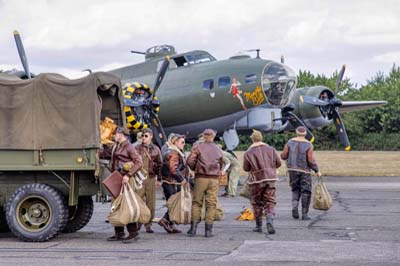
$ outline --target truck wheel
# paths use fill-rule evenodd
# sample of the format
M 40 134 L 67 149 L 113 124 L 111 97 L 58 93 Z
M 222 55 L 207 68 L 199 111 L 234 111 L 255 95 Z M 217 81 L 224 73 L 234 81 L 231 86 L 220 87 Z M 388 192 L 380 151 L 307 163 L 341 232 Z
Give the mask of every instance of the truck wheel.
M 66 225 L 68 217 L 68 208 L 65 203 L 63 195 L 59 191 L 52 187 L 45 184 L 34 183 L 36 184 L 28 184 L 18 188 L 8 202 L 6 210 L 6 217 L 8 225 L 14 235 L 24 241 L 33 242 L 41 242 L 46 241 L 58 235 Z
M 93 200 L 91 196 L 81 196 L 78 200 L 78 205 L 75 207 L 70 207 L 69 210 L 69 219 L 63 231 L 63 233 L 72 233 L 77 231 L 81 229 L 85 226 L 87 225 L 91 218 L 93 213 Z

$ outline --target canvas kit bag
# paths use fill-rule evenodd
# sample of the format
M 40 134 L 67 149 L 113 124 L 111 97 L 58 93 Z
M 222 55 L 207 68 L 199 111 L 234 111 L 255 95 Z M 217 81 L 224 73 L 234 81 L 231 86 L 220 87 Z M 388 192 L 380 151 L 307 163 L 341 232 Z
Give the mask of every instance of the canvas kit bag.
M 329 210 L 332 206 L 332 199 L 326 186 L 324 182 L 323 181 L 322 177 L 318 177 L 316 186 L 315 186 L 313 198 L 313 208 L 317 210 Z
M 181 191 L 176 193 L 169 198 L 167 202 L 167 206 L 170 220 L 176 224 L 190 224 L 191 222 L 192 195 L 189 186 L 186 186 L 189 188 L 186 188 L 182 187 Z
M 108 217 L 109 222 L 114 226 L 124 226 L 130 223 L 138 222 L 144 224 L 150 222 L 151 214 L 149 209 L 143 201 L 134 191 L 132 187 L 128 184 L 123 184 L 121 188 L 119 196 L 114 200 L 111 207 L 111 211 Z

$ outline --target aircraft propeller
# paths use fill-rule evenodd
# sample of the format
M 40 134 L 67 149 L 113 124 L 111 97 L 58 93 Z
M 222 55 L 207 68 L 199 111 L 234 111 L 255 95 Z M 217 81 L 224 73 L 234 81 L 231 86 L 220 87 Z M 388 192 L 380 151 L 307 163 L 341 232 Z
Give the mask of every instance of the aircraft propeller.
M 333 119 L 335 126 L 341 142 L 344 146 L 346 151 L 349 151 L 351 147 L 347 133 L 341 117 L 339 113 L 339 108 L 343 105 L 342 101 L 336 98 L 336 95 L 343 78 L 346 66 L 344 64 L 341 70 L 338 75 L 337 81 L 336 83 L 335 94 L 333 95 L 320 96 L 320 99 L 310 96 L 300 96 L 300 101 L 314 106 L 318 106 L 326 115 L 328 119 Z
M 159 88 L 169 66 L 170 58 L 166 56 L 161 66 L 158 74 L 156 77 L 152 95 L 146 98 L 140 98 L 137 100 L 124 98 L 124 105 L 134 108 L 141 108 L 144 110 L 143 117 L 146 123 L 148 123 L 153 131 L 153 135 L 157 143 L 161 147 L 165 142 L 166 138 L 166 134 L 159 119 L 158 115 L 155 110 L 160 106 L 160 101 L 156 97 L 156 93 Z
M 295 130 L 297 127 L 302 126 L 306 128 L 307 135 L 304 137 L 312 143 L 314 142 L 314 137 L 310 130 L 308 128 L 300 118 L 292 112 L 295 108 L 294 104 L 289 104 L 289 105 L 283 108 L 281 114 L 282 112 L 282 118 L 279 120 L 282 120 L 282 123 L 284 123 L 288 120 Z
M 13 33 L 19 55 L 25 72 L 27 78 L 29 79 L 31 78 L 31 74 L 29 70 L 29 66 L 28 62 L 24 48 L 19 32 L 15 30 Z

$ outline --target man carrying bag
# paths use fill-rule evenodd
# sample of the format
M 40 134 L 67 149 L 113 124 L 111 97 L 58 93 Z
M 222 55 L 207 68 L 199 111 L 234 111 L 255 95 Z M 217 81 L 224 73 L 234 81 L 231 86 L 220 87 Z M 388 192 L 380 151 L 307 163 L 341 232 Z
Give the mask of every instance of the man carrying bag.
M 152 143 L 153 135 L 153 131 L 149 128 L 145 128 L 142 133 L 142 143 L 135 147 L 137 151 L 142 157 L 143 165 L 142 170 L 146 178 L 143 184 L 142 188 L 137 190 L 137 194 L 145 201 L 147 206 L 151 212 L 151 217 L 149 222 L 145 224 L 146 232 L 149 233 L 154 233 L 151 222 L 154 218 L 156 205 L 156 185 L 157 177 L 161 177 L 161 168 L 163 164 L 162 162 L 161 153 L 160 149 Z M 138 229 L 140 230 L 141 225 L 140 223 Z
M 106 150 L 102 152 L 102 157 L 107 159 L 111 159 L 111 171 L 117 171 L 121 173 L 122 177 L 122 185 L 125 190 L 129 183 L 127 182 L 132 183 L 134 176 L 139 170 L 142 166 L 142 159 L 128 139 L 129 132 L 126 128 L 118 127 L 115 131 L 114 137 L 116 144 L 112 147 L 111 154 Z M 115 226 L 115 234 L 107 239 L 109 241 L 119 241 L 121 240 L 125 243 L 129 243 L 136 240 L 138 235 L 136 223 L 129 223 L 125 225 L 129 234 L 126 238 L 125 235 L 123 226 Z
M 185 140 L 184 135 L 174 134 L 170 136 L 168 141 L 162 149 L 163 162 L 162 173 L 162 186 L 167 203 L 168 210 L 158 224 L 163 227 L 169 234 L 180 233 L 182 232 L 173 225 L 175 221 L 170 219 L 170 213 L 176 213 L 175 211 L 171 212 L 171 208 L 177 204 L 183 203 L 183 199 L 186 203 L 189 197 L 191 199 L 190 190 L 187 181 L 189 173 L 184 152 Z M 187 189 L 182 192 L 185 197 L 181 198 L 182 194 L 176 195 L 181 189 L 181 185 Z M 185 207 L 186 210 L 187 205 L 177 207 Z M 180 201 L 176 201 L 178 196 Z M 171 199 L 173 197 L 176 199 Z M 175 204 L 172 203 L 173 200 Z
M 298 205 L 301 198 L 302 212 L 302 220 L 310 220 L 308 213 L 311 200 L 312 186 L 311 171 L 314 171 L 319 178 L 321 175 L 313 155 L 313 145 L 305 138 L 306 134 L 306 130 L 305 127 L 301 126 L 296 129 L 297 137 L 289 140 L 281 154 L 281 159 L 287 160 L 287 167 L 289 174 L 290 184 L 292 191 L 292 217 L 295 219 L 299 219 Z

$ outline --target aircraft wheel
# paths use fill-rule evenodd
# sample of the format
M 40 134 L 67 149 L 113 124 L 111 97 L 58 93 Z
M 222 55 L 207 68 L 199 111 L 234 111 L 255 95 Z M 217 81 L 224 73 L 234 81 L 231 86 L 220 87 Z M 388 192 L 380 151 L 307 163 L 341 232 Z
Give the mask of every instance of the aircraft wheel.
M 36 184 L 28 184 L 18 188 L 8 202 L 6 210 L 6 217 L 8 225 L 14 235 L 24 241 L 31 242 L 41 242 L 46 241 L 58 235 L 64 228 L 68 219 L 68 210 L 63 196 L 59 191 L 52 187 L 45 184 L 34 183 Z
M 88 224 L 92 216 L 94 207 L 93 206 L 93 200 L 91 196 L 81 196 L 78 200 L 78 205 L 74 207 L 70 207 L 69 210 L 69 218 L 67 224 L 63 230 L 62 232 L 65 233 L 72 233 L 77 231 L 81 229 Z

